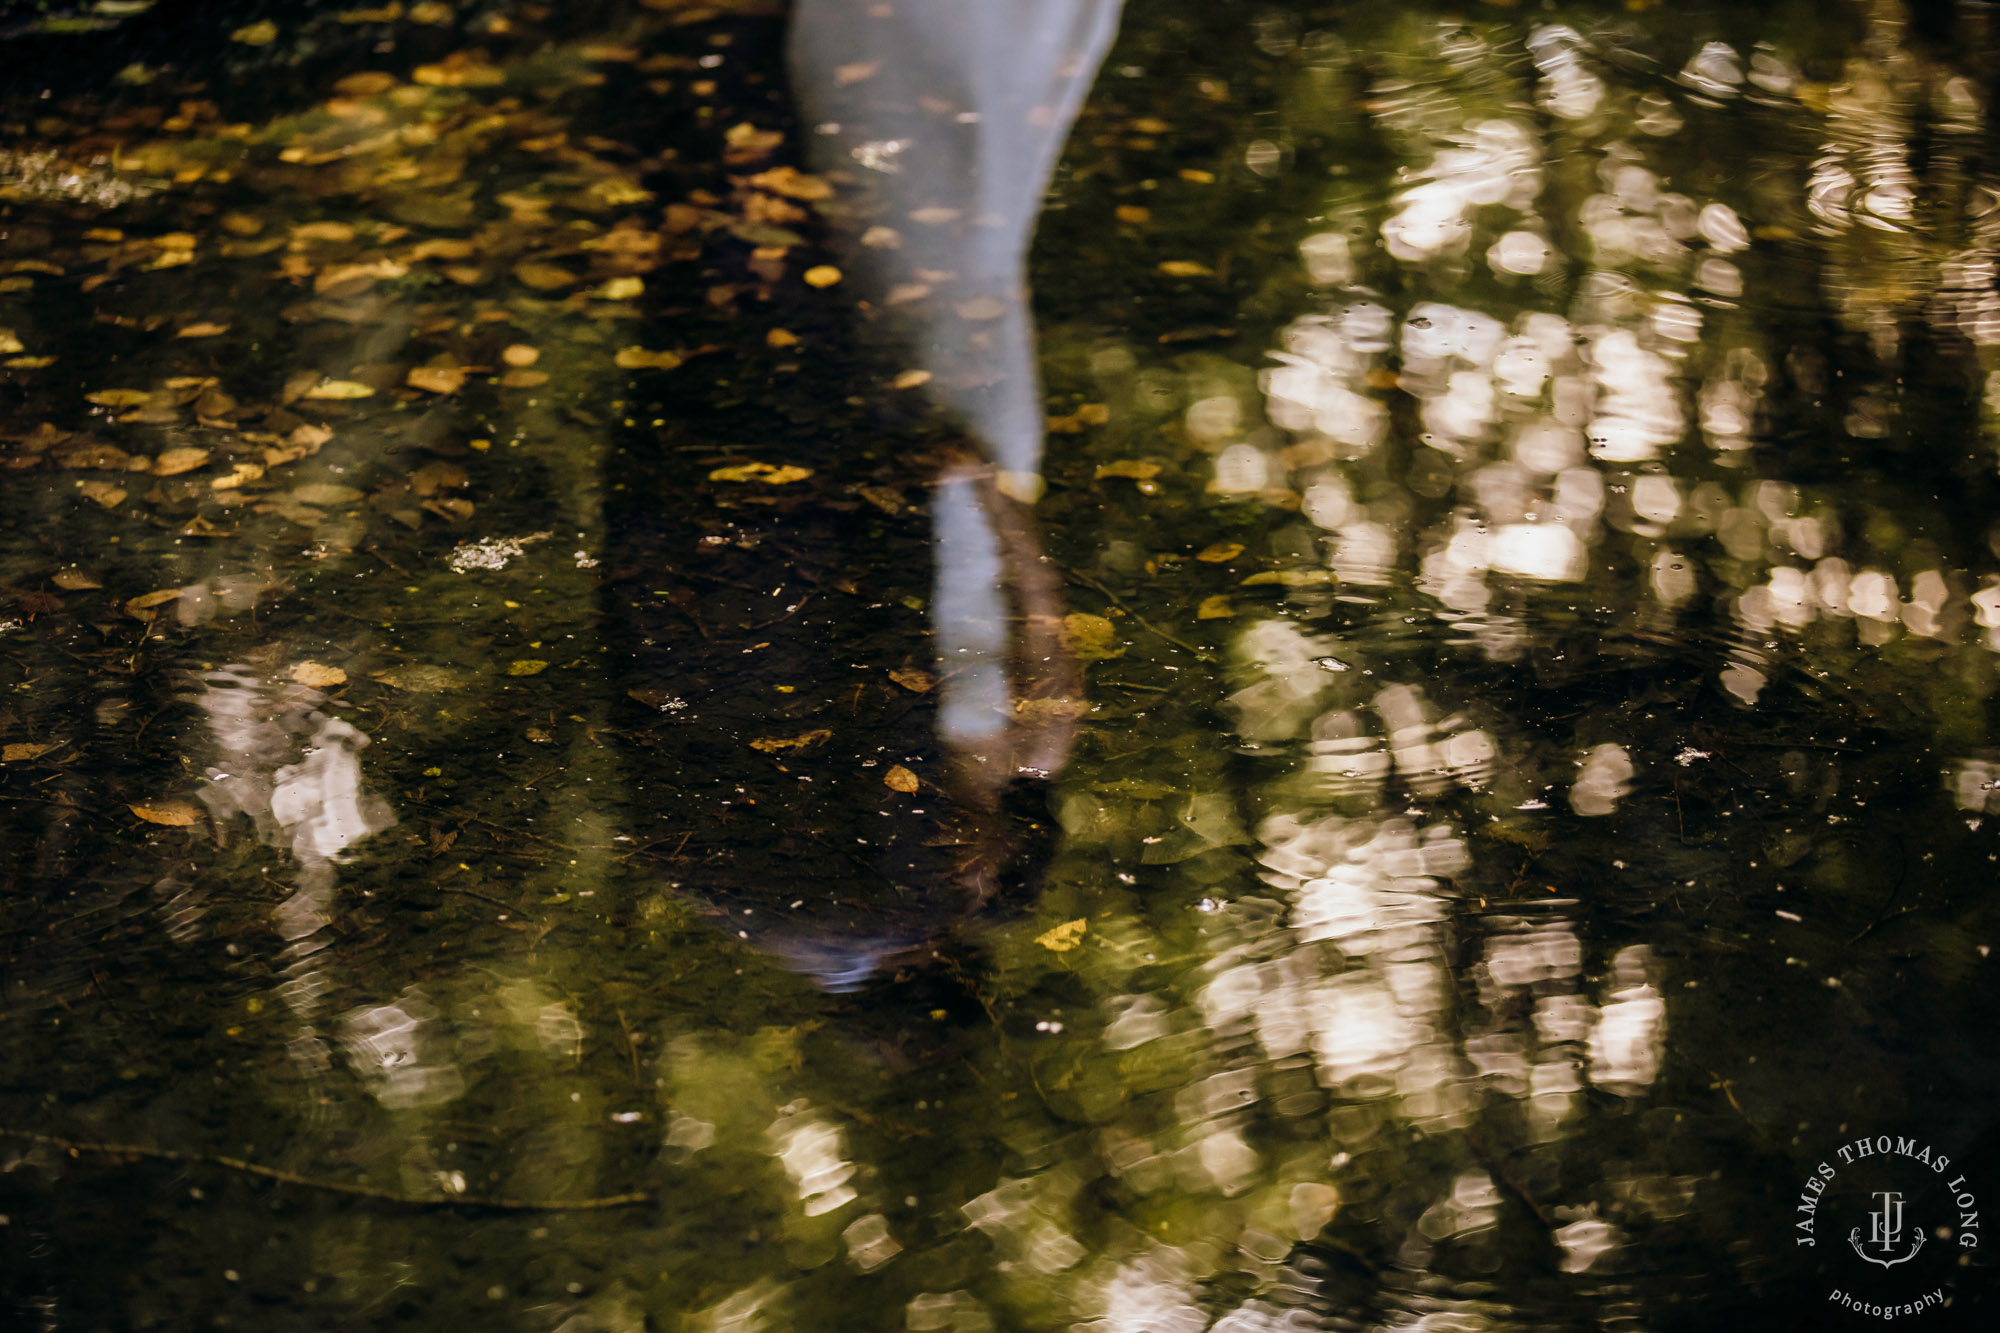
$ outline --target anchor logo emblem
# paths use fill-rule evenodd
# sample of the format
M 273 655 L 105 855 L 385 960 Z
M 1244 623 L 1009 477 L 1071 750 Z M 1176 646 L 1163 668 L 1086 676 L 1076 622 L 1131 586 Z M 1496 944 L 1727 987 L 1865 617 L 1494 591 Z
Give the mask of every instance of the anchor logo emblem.
M 1912 1241 L 1907 1251 L 1898 1256 L 1893 1253 L 1900 1244 L 1904 1230 L 1904 1197 L 1896 1191 L 1878 1191 L 1872 1196 L 1879 1201 L 1877 1208 L 1870 1213 L 1870 1233 L 1865 1248 L 1858 1225 L 1850 1232 L 1850 1243 L 1857 1255 L 1867 1262 L 1888 1268 L 1902 1264 L 1915 1257 L 1927 1238 L 1922 1227 L 1911 1229 Z

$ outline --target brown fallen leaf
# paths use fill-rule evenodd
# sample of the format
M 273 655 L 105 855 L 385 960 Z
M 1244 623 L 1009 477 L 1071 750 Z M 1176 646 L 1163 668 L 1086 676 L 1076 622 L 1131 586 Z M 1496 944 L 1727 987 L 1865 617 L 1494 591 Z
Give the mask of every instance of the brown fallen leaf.
M 504 348 L 500 355 L 503 362 L 510 367 L 525 368 L 536 363 L 541 354 L 537 348 L 524 344 L 513 344 Z
M 683 359 L 680 354 L 670 351 L 654 351 L 635 346 L 629 346 L 619 350 L 614 356 L 614 364 L 623 369 L 635 369 L 642 368 L 669 370 L 679 367 Z
M 1142 460 L 1122 459 L 1100 464 L 1095 468 L 1094 479 L 1123 478 L 1144 481 L 1158 476 L 1163 469 L 1159 464 Z
M 57 587 L 66 591 L 78 591 L 102 588 L 103 584 L 95 575 L 79 568 L 71 567 L 56 571 L 50 579 Z
M 1116 208 L 1115 215 L 1119 221 L 1132 225 L 1142 225 L 1150 220 L 1150 211 L 1147 207 L 1136 205 L 1121 205 Z
M 196 447 L 181 447 L 164 451 L 154 462 L 153 474 L 157 476 L 173 476 L 197 469 L 207 464 L 212 455 L 209 449 Z
M 1181 278 L 1212 276 L 1214 271 L 1208 266 L 1192 261 L 1165 261 L 1158 266 L 1159 271 L 1166 276 Z
M 412 387 L 443 395 L 454 393 L 462 388 L 468 372 L 464 367 L 446 367 L 421 366 L 411 368 L 404 381 Z
M 803 280 L 810 286 L 817 288 L 825 288 L 840 283 L 843 275 L 839 269 L 831 265 L 818 265 L 807 269 L 803 275 Z
M 642 295 L 644 291 L 644 283 L 642 279 L 629 275 L 609 279 L 594 290 L 593 295 L 601 299 L 610 300 L 629 300 Z
M 1087 931 L 1088 923 L 1087 918 L 1079 918 L 1061 924 L 1035 938 L 1035 943 L 1053 952 L 1062 953 L 1078 947 Z
M 1204 620 L 1233 617 L 1235 613 L 1231 600 L 1227 595 L 1218 594 L 1202 599 L 1197 608 L 1197 619 Z
M 123 608 L 126 612 L 146 618 L 143 613 L 180 598 L 183 590 L 176 588 L 159 590 L 132 598 L 126 601 Z
M 156 801 L 130 804 L 128 808 L 141 820 L 153 824 L 174 827 L 184 827 L 193 825 L 199 820 L 201 813 L 199 808 L 190 803 L 181 801 Z
M 530 659 L 522 659 L 511 662 L 506 670 L 509 676 L 521 677 L 537 675 L 547 669 L 549 664 L 546 660 Z
M 508 388 L 535 388 L 548 383 L 551 377 L 546 372 L 528 369 L 516 368 L 509 370 L 499 378 L 501 386 Z
M 765 340 L 768 347 L 780 349 L 797 345 L 799 341 L 798 337 L 788 330 L 781 328 L 773 328 L 767 332 Z
M 228 332 L 231 326 L 226 323 L 203 321 L 185 325 L 176 332 L 176 337 L 190 339 L 216 336 Z
M 891 382 L 891 388 L 898 390 L 905 390 L 921 386 L 930 382 L 934 376 L 929 371 L 913 369 L 899 373 Z
M 919 790 L 920 781 L 916 774 L 909 769 L 899 764 L 890 768 L 885 774 L 883 780 L 884 785 L 897 792 L 907 794 L 914 794 Z
M 1206 563 L 1226 563 L 1235 559 L 1246 549 L 1242 543 L 1230 542 L 1215 542 L 1195 555 L 1195 560 Z
M 793 737 L 781 738 L 768 738 L 750 741 L 751 748 L 767 753 L 776 753 L 789 749 L 802 749 L 820 744 L 832 736 L 831 729 L 817 729 Z
M 134 407 L 147 403 L 152 397 L 151 391 L 119 388 L 96 391 L 86 395 L 88 401 L 101 406 L 119 408 Z
M 902 688 L 918 693 L 926 693 L 935 688 L 937 680 L 930 672 L 915 668 L 899 668 L 888 672 L 890 679 Z
M 63 742 L 39 743 L 18 742 L 5 745 L 0 751 L 0 762 L 11 763 L 28 761 L 60 748 Z
M 330 688 L 346 683 L 349 675 L 342 669 L 312 661 L 304 661 L 293 665 L 289 676 L 296 683 L 318 689 Z
M 331 483 L 307 483 L 294 488 L 290 493 L 295 500 L 307 505 L 331 507 L 354 503 L 362 499 L 365 493 L 357 488 Z
M 87 498 L 107 509 L 114 509 L 124 502 L 128 495 L 127 491 L 109 482 L 98 480 L 86 480 L 77 483 L 79 491 Z
M 540 291 L 551 291 L 575 285 L 581 280 L 580 276 L 559 266 L 537 261 L 527 261 L 514 266 L 512 273 L 516 279 L 532 289 Z

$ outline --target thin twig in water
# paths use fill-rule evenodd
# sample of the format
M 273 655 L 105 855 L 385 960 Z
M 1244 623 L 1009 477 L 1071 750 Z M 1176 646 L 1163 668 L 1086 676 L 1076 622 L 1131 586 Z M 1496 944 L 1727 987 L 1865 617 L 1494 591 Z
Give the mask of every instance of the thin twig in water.
M 652 1190 L 568 1200 L 529 1200 L 469 1195 L 419 1196 L 345 1182 L 317 1179 L 231 1157 L 186 1152 L 143 1145 L 99 1143 L 1 1127 L 0 1136 L 57 1148 L 76 1156 L 87 1154 L 207 1165 L 306 1188 L 422 1208 L 476 1208 L 501 1211 L 537 1212 L 606 1210 L 654 1202 L 657 1196 Z
M 1209 654 L 1158 627 L 1123 601 L 1107 586 L 1091 577 L 1072 570 L 1066 573 L 1072 581 L 1096 591 L 1141 626 L 1166 642 L 1187 652 L 1204 661 L 1212 660 Z

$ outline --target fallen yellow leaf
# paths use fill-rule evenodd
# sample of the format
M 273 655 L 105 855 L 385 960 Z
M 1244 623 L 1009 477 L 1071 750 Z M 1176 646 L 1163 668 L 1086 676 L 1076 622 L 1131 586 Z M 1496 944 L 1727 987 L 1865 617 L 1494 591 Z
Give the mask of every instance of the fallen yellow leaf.
M 451 394 L 463 387 L 467 372 L 463 367 L 439 367 L 422 366 L 413 368 L 406 374 L 406 383 L 412 387 L 439 394 Z
M 1079 918 L 1061 924 L 1036 937 L 1035 943 L 1053 952 L 1061 953 L 1070 951 L 1080 944 L 1088 928 L 1087 918 Z
M 1213 276 L 1213 270 L 1207 266 L 1193 261 L 1165 261 L 1158 266 L 1160 272 L 1167 276 L 1181 278 L 1207 276 Z
M 291 679 L 297 683 L 314 688 L 331 688 L 345 683 L 348 679 L 347 673 L 342 669 L 311 661 L 304 661 L 294 665 L 290 673 Z
M 1063 643 L 1074 656 L 1083 660 L 1099 660 L 1121 656 L 1126 649 L 1117 642 L 1115 626 L 1107 618 L 1087 613 L 1072 613 L 1063 618 L 1060 632 Z
M 1122 459 L 1100 464 L 1095 468 L 1094 479 L 1123 478 L 1144 481 L 1157 477 L 1163 468 L 1159 464 L 1140 460 Z
M 1244 544 L 1232 542 L 1217 542 L 1205 548 L 1195 556 L 1196 560 L 1207 563 L 1226 563 L 1241 555 L 1245 549 Z
M 812 469 L 792 465 L 774 466 L 762 463 L 750 463 L 742 465 L 715 469 L 709 473 L 709 480 L 713 481 L 746 483 L 757 482 L 775 485 L 793 483 L 813 476 Z
M 176 334 L 176 338 L 202 338 L 220 335 L 227 332 L 231 326 L 226 323 L 203 321 L 183 326 Z
M 133 389 L 108 389 L 87 394 L 87 400 L 101 406 L 120 408 L 138 406 L 148 402 L 152 396 L 149 391 Z
M 930 382 L 933 377 L 930 371 L 912 369 L 900 373 L 892 380 L 892 389 L 905 390 L 921 386 Z
M 1200 602 L 1197 609 L 1197 619 L 1203 620 L 1233 617 L 1235 613 L 1230 598 L 1225 595 L 1218 594 L 1207 597 Z
M 235 29 L 231 34 L 232 41 L 252 46 L 268 45 L 279 36 L 276 23 L 266 20 Z
M 510 367 L 523 368 L 535 364 L 541 354 L 537 348 L 524 344 L 513 344 L 504 348 L 501 353 L 501 360 Z
M 580 279 L 577 274 L 552 264 L 530 261 L 515 265 L 512 271 L 516 279 L 535 290 L 552 291 L 576 284 Z
M 783 328 L 773 328 L 766 333 L 766 345 L 772 348 L 783 348 L 796 345 L 799 340 L 796 335 Z
M 595 290 L 595 295 L 603 299 L 614 300 L 623 300 L 637 297 L 644 292 L 644 283 L 642 279 L 632 276 L 622 276 L 605 281 Z
M 41 743 L 15 742 L 0 748 L 0 762 L 11 763 L 31 760 L 56 749 L 60 748 L 61 742 Z
M 916 774 L 904 766 L 899 765 L 889 768 L 883 779 L 884 785 L 895 791 L 906 794 L 914 794 L 919 790 L 920 782 Z
M 804 281 L 810 286 L 817 288 L 829 287 L 840 282 L 843 276 L 839 268 L 829 265 L 819 265 L 807 269 L 803 275 Z
M 531 676 L 539 674 L 546 669 L 549 664 L 545 661 L 533 659 L 522 659 L 510 663 L 508 667 L 508 675 L 513 676 Z

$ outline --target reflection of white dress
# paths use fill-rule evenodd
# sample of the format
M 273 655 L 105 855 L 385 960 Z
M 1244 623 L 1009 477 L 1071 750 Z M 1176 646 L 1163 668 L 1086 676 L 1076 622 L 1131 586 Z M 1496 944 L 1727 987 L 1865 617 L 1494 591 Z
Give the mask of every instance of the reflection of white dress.
M 1025 254 L 1049 179 L 1079 107 L 1117 28 L 1119 0 L 905 0 L 892 6 L 869 0 L 800 0 L 793 19 L 791 57 L 794 85 L 810 125 L 809 147 L 820 169 L 864 177 L 873 190 L 845 233 L 846 263 L 867 299 L 883 304 L 896 287 L 931 289 L 907 302 L 919 366 L 933 374 L 930 390 L 941 405 L 962 415 L 1000 470 L 1030 477 L 1039 471 L 1042 414 L 1025 283 Z M 880 231 L 861 243 L 870 223 L 893 230 L 895 241 Z

